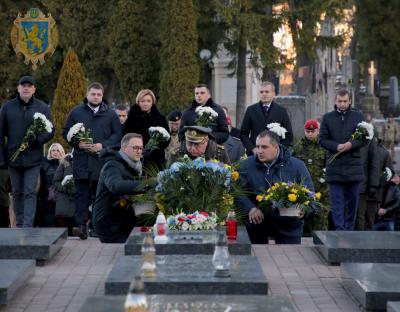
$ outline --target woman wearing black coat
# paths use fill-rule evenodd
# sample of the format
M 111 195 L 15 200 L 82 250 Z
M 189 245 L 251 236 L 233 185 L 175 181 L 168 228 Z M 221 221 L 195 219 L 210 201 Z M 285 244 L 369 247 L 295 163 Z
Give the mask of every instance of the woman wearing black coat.
M 139 92 L 136 98 L 136 103 L 131 108 L 126 122 L 124 125 L 123 134 L 130 133 L 134 133 L 141 134 L 143 138 L 143 144 L 146 145 L 150 138 L 149 131 L 149 127 L 163 127 L 169 132 L 168 124 L 165 116 L 160 113 L 155 105 L 156 103 L 156 99 L 154 93 L 148 89 L 144 89 Z M 160 144 L 159 148 L 152 151 L 151 153 L 144 151 L 144 162 L 143 164 L 144 168 L 151 166 L 155 166 L 160 170 L 164 169 L 166 164 L 165 155 L 165 148 L 167 148 L 169 141 Z

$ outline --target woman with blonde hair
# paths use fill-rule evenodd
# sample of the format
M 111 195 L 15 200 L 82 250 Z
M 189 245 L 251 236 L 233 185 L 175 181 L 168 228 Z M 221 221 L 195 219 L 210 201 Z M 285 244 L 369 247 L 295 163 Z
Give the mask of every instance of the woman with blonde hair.
M 50 145 L 48 150 L 46 159 L 42 162 L 40 173 L 40 185 L 37 198 L 38 198 L 37 208 L 35 222 L 36 226 L 43 227 L 53 227 L 55 224 L 55 210 L 56 194 L 55 190 L 53 186 L 53 180 L 54 174 L 59 165 L 60 161 L 65 155 L 65 151 L 60 143 L 54 143 Z
M 123 130 L 124 134 L 129 133 L 134 133 L 141 134 L 143 138 L 143 144 L 146 145 L 150 138 L 149 131 L 149 127 L 163 127 L 169 132 L 168 124 L 165 116 L 160 113 L 156 106 L 156 98 L 153 92 L 148 89 L 143 89 L 137 95 L 136 100 L 136 104 L 133 105 L 130 110 L 127 121 L 125 122 Z M 169 142 L 164 142 L 160 144 L 159 148 L 149 152 L 144 151 L 144 162 L 143 164 L 144 168 L 150 166 L 155 166 L 160 170 L 165 167 L 165 154 L 164 150 L 168 146 Z

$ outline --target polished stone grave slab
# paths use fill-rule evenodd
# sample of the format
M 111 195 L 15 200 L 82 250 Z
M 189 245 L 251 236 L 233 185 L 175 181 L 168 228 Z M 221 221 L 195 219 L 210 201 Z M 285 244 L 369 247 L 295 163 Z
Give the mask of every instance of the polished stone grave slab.
M 218 278 L 214 277 L 214 271 L 212 263 L 212 255 L 165 255 L 163 256 L 156 256 L 157 274 L 156 278 L 144 278 L 144 286 L 146 294 L 241 294 L 266 295 L 268 291 L 268 282 L 256 257 L 250 256 L 231 256 L 231 276 L 227 278 Z M 119 295 L 127 293 L 130 283 L 136 276 L 141 274 L 142 256 L 122 256 L 117 259 L 112 270 L 107 277 L 105 284 L 105 295 Z
M 17 290 L 34 274 L 35 268 L 35 260 L 0 260 L 0 304 L 5 305 L 12 297 Z
M 67 229 L 63 228 L 0 228 L 0 259 L 35 259 L 41 261 L 51 259 L 61 248 L 67 238 Z
M 316 231 L 312 234 L 315 247 L 322 256 L 327 262 L 332 264 L 344 262 L 372 263 L 400 263 L 400 232 L 357 231 Z
M 341 272 L 343 285 L 361 304 L 366 310 L 385 310 L 388 301 L 400 301 L 400 264 L 390 263 L 341 263 Z
M 218 237 L 218 230 L 213 231 L 170 231 L 168 234 L 168 242 L 165 244 L 156 244 L 156 252 L 158 255 L 175 254 L 213 254 Z M 238 226 L 238 236 L 236 240 L 228 240 L 228 246 L 230 254 L 237 255 L 251 255 L 251 243 L 246 230 L 245 226 Z M 125 255 L 140 255 L 144 235 L 138 228 L 134 228 L 125 244 Z
M 400 312 L 400 302 L 396 302 L 392 301 L 394 302 L 388 302 L 387 305 L 387 312 Z
M 282 312 L 292 312 L 296 311 L 289 299 L 286 297 L 278 297 L 259 295 L 238 296 L 228 295 L 149 295 L 147 297 L 150 304 L 151 311 L 158 312 L 170 312 L 174 311 L 185 312 L 224 312 L 228 311 L 233 312 L 257 312 L 261 311 Z M 82 312 L 124 312 L 124 308 L 125 296 L 98 296 L 96 297 L 89 297 L 79 311 Z

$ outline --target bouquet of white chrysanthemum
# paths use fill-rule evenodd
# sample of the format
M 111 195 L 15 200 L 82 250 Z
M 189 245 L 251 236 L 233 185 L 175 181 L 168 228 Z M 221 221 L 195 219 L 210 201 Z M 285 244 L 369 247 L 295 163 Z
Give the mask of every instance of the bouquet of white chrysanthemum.
M 29 140 L 36 137 L 41 134 L 45 133 L 46 132 L 51 133 L 53 129 L 53 125 L 47 118 L 44 114 L 36 112 L 33 116 L 33 121 L 31 125 L 29 126 L 23 139 L 22 143 L 15 153 L 11 156 L 10 161 L 13 162 L 15 161 L 21 152 L 22 152 L 29 147 Z
M 166 142 L 170 139 L 170 135 L 166 129 L 162 127 L 150 127 L 149 130 L 150 138 L 148 142 L 145 147 L 146 150 L 152 151 L 159 148 L 160 143 L 165 142 Z
M 75 184 L 74 180 L 73 175 L 66 175 L 63 179 L 61 183 L 61 185 L 66 187 L 68 190 L 72 190 L 75 186 Z
M 215 120 L 217 119 L 218 115 L 218 113 L 211 108 L 206 106 L 205 107 L 201 106 L 198 106 L 195 111 L 197 115 L 196 124 L 203 127 L 208 127 L 215 124 Z
M 68 132 L 67 137 L 67 141 L 73 143 L 78 143 L 82 141 L 83 142 L 93 143 L 93 140 L 91 134 L 91 130 L 85 128 L 83 123 L 77 123 L 72 126 Z
M 276 123 L 270 123 L 267 125 L 267 129 L 272 132 L 273 132 L 278 135 L 281 139 L 285 139 L 285 133 L 288 131 L 278 123 L 274 122 Z
M 389 167 L 385 167 L 385 168 L 382 175 L 383 175 L 383 177 L 385 180 L 385 182 L 389 182 L 392 178 L 393 177 L 393 173 L 392 171 Z
M 364 121 L 359 123 L 358 123 L 356 128 L 354 132 L 351 136 L 351 140 L 371 140 L 374 136 L 374 130 L 373 125 L 370 124 Z M 341 152 L 337 152 L 328 159 L 328 164 L 332 163 Z
M 355 131 L 352 135 L 351 138 L 352 140 L 356 140 L 358 139 L 362 140 L 367 139 L 365 140 L 370 140 L 373 138 L 374 134 L 374 130 L 373 125 L 364 121 L 359 123 L 358 124 Z

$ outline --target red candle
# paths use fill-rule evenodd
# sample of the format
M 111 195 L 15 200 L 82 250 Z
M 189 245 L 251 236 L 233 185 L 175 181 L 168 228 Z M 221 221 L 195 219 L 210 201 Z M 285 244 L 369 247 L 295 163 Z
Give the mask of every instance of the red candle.
M 227 220 L 226 223 L 226 234 L 228 239 L 231 239 L 236 240 L 237 236 L 237 221 L 235 220 Z

